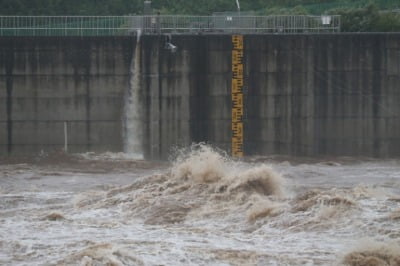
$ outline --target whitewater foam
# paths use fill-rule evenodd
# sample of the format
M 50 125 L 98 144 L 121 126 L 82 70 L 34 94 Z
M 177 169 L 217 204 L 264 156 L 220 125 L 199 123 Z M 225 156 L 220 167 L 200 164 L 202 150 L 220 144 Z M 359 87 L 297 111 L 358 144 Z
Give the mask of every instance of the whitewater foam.
M 354 266 L 382 266 L 386 265 L 391 266 L 396 266 L 400 265 L 400 247 L 399 243 L 393 242 L 389 243 L 385 243 L 379 242 L 369 239 L 361 239 L 353 250 L 348 254 L 344 257 L 343 262 L 345 265 Z
M 64 164 L 51 165 L 50 163 L 37 165 L 0 165 L 0 183 L 5 192 L 0 194 L 0 221 L 2 229 L 0 233 L 0 265 L 160 265 L 330 265 L 343 264 L 347 261 L 353 265 L 371 263 L 383 263 L 395 265 L 398 249 L 389 249 L 399 245 L 400 234 L 398 227 L 399 199 L 388 186 L 388 179 L 393 187 L 399 187 L 398 173 L 400 166 L 388 165 L 380 162 L 354 165 L 274 163 L 266 161 L 249 163 L 233 160 L 223 153 L 208 146 L 197 146 L 173 163 L 170 168 L 151 163 L 101 159 L 97 161 L 81 159 Z M 358 239 L 366 235 L 381 245 L 370 248 L 360 245 Z M 103 172 L 87 170 L 89 166 L 94 169 L 102 166 Z

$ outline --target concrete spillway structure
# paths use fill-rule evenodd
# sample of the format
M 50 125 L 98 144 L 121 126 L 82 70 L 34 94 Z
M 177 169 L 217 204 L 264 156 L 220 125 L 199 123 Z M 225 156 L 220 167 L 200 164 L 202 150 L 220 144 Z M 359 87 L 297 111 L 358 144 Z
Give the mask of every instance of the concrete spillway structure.
M 243 39 L 243 94 L 244 154 L 334 155 L 391 157 L 400 156 L 400 34 L 339 34 L 305 35 L 245 35 Z M 124 151 L 123 127 L 125 94 L 131 80 L 130 69 L 136 45 L 135 37 L 83 37 L 43 38 L 1 37 L 0 42 L 0 154 L 30 153 L 64 148 L 64 121 L 68 124 L 68 143 L 70 152 L 97 151 Z M 231 150 L 232 134 L 232 38 L 228 35 L 172 35 L 172 41 L 179 49 L 174 53 L 165 48 L 165 36 L 142 36 L 140 51 L 140 90 L 143 120 L 143 151 L 146 158 L 166 158 L 174 146 L 188 146 L 193 142 L 206 141 L 227 150 Z

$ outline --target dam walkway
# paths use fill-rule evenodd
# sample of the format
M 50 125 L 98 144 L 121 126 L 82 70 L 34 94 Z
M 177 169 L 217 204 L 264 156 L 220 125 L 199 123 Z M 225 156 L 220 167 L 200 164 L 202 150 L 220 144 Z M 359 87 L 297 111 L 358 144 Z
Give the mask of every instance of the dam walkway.
M 336 15 L 311 16 L 307 15 L 273 15 L 269 16 L 225 15 L 201 16 L 171 15 L 148 15 L 144 16 L 0 16 L 0 36 L 114 36 L 133 35 L 140 31 L 144 34 L 154 35 L 161 34 L 258 34 L 275 33 L 279 34 L 292 33 L 327 33 L 340 32 L 340 16 Z

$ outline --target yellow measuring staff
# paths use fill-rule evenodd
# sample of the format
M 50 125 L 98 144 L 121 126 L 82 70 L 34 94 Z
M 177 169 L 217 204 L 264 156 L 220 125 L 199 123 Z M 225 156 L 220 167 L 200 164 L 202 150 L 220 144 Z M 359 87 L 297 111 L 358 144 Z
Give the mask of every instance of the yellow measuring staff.
M 232 143 L 231 141 L 232 156 L 237 157 L 241 157 L 244 155 L 243 148 L 243 82 L 243 35 L 233 35 L 232 38 L 233 49 L 232 50 L 232 83 L 231 87 L 232 109 Z

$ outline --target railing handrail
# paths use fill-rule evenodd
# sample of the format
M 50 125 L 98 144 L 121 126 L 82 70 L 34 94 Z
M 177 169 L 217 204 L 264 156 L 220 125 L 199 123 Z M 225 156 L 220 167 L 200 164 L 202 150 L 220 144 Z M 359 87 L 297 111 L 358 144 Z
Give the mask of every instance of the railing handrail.
M 73 36 L 77 35 L 81 36 L 90 35 L 121 35 L 132 34 L 133 30 L 142 29 L 144 34 L 179 33 L 189 33 L 202 32 L 206 31 L 210 33 L 252 33 L 275 32 L 279 33 L 296 32 L 336 32 L 340 31 L 340 15 L 324 15 L 320 16 L 310 15 L 277 15 L 261 16 L 230 14 L 223 15 L 203 16 L 181 15 L 137 15 L 115 16 L 0 16 L 0 36 Z
M 212 15 L 209 16 L 205 15 L 170 15 L 168 14 L 164 15 L 159 15 L 153 14 L 151 15 L 93 15 L 67 15 L 63 16 L 57 15 L 0 15 L 0 18 L 63 18 L 67 17 L 76 18 L 128 18 L 153 17 L 189 17 L 212 18 L 219 17 L 224 18 L 224 17 L 247 18 L 261 18 L 282 17 L 301 17 L 320 18 L 325 16 L 334 17 L 339 17 L 342 15 L 290 15 L 286 14 L 276 15 L 267 15 L 263 16 L 259 15 Z M 389 12 L 398 12 L 398 10 L 390 10 Z

